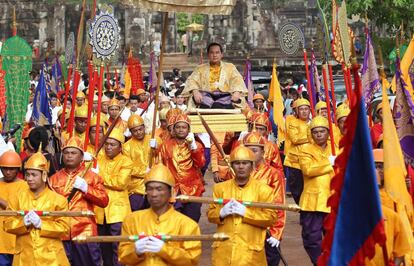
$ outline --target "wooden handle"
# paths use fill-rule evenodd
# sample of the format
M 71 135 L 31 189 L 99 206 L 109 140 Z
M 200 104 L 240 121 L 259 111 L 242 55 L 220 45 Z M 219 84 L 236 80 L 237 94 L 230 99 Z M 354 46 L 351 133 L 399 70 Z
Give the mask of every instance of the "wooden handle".
M 194 241 L 224 241 L 229 239 L 229 236 L 223 233 L 214 233 L 216 234 L 196 235 L 153 235 L 156 237 L 166 242 L 173 242 Z M 117 242 L 133 242 L 148 236 L 144 235 L 132 235 L 128 236 L 79 236 L 71 240 L 79 243 L 96 242 L 94 243 Z
M 43 216 L 62 217 L 88 217 L 95 216 L 95 214 L 91 211 L 87 210 L 85 211 L 35 211 L 39 216 Z M 2 210 L 4 211 L 0 211 L 0 216 L 23 216 L 25 215 L 30 211 L 26 210 L 13 211 L 11 210 Z

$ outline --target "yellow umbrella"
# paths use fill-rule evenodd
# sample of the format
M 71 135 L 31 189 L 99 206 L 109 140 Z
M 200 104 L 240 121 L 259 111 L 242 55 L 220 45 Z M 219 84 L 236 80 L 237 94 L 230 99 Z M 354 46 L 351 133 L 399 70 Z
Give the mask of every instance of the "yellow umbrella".
M 188 31 L 195 32 L 199 32 L 204 30 L 204 25 L 196 23 L 193 23 L 186 26 L 186 30 Z
M 187 13 L 215 14 L 216 15 L 229 15 L 233 9 L 233 8 L 237 0 L 172 0 L 125 0 L 122 2 L 136 6 L 143 7 L 155 11 Z

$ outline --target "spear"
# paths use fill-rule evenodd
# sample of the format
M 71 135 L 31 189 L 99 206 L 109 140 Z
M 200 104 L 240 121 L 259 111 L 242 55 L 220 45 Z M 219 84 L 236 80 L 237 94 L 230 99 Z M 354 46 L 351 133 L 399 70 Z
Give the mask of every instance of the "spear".
M 91 217 L 96 215 L 93 212 L 88 210 L 84 211 L 40 211 L 38 210 L 33 212 L 40 216 L 59 217 Z M 3 216 L 24 216 L 30 211 L 26 210 L 21 210 L 17 211 L 9 210 L 4 210 L 0 211 L 0 217 Z
M 235 175 L 233 168 L 231 166 L 230 162 L 229 162 L 223 149 L 219 142 L 215 136 L 213 132 L 207 123 L 201 115 L 197 109 L 197 114 L 202 124 L 206 130 L 210 138 L 213 143 L 217 148 L 224 161 L 225 161 L 229 168 L 232 176 L 236 176 Z
M 155 237 L 165 242 L 173 242 L 194 241 L 224 241 L 229 239 L 229 236 L 224 233 L 214 233 L 216 234 L 194 235 L 152 235 Z M 72 239 L 74 241 L 80 243 L 94 242 L 94 243 L 117 242 L 134 242 L 140 239 L 144 238 L 149 236 L 144 234 L 142 235 L 116 236 L 79 236 Z
M 272 209 L 289 211 L 298 212 L 300 211 L 300 207 L 298 205 L 294 204 L 281 204 L 262 202 L 254 202 L 250 201 L 236 200 L 241 203 L 247 207 Z M 176 201 L 187 202 L 191 202 L 209 204 L 215 204 L 224 205 L 228 203 L 232 199 L 228 199 L 218 198 L 217 199 L 205 197 L 199 197 L 187 195 L 180 195 L 175 197 Z

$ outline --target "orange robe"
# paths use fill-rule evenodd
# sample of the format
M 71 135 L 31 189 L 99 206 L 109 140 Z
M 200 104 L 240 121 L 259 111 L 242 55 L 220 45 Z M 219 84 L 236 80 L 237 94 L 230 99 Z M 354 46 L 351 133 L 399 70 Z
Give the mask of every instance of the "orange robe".
M 94 206 L 98 206 L 103 208 L 107 206 L 109 199 L 106 191 L 103 185 L 103 178 L 89 170 L 84 177 L 86 182 L 88 183 L 88 188 L 87 193 L 77 192 L 70 202 L 68 207 L 70 211 L 94 211 Z M 83 166 L 78 169 L 74 173 L 69 173 L 64 169 L 60 170 L 49 179 L 49 186 L 57 193 L 67 198 L 71 192 L 77 175 L 81 177 L 86 168 Z M 70 226 L 71 226 L 69 239 L 80 235 L 85 236 L 96 236 L 97 232 L 96 217 L 74 217 L 70 219 Z
M 116 127 L 123 131 L 123 132 L 127 131 L 128 127 L 126 122 L 121 119 L 120 118 L 115 126 Z M 111 119 L 110 117 L 108 120 L 108 127 L 110 127 L 112 125 L 113 121 L 112 117 Z
M 197 149 L 192 151 L 187 143 L 187 142 L 180 143 L 174 138 L 172 138 L 163 143 L 160 147 L 159 153 L 162 161 L 170 170 L 176 180 L 175 191 L 180 194 L 199 196 L 205 191 L 202 179 L 201 168 L 205 165 L 206 161 L 204 155 L 204 149 L 201 143 L 197 142 Z
M 210 152 L 211 162 L 211 168 L 213 173 L 217 171 L 220 178 L 220 179 L 225 180 L 232 179 L 233 177 L 232 173 L 223 157 L 220 153 L 215 144 L 213 144 L 212 143 Z M 228 132 L 226 133 L 216 133 L 216 138 L 219 144 L 222 145 L 229 142 L 233 135 L 233 133 Z
M 280 152 L 278 148 L 277 144 L 274 143 L 270 141 L 267 141 L 264 147 L 264 159 L 273 167 L 277 170 L 278 176 L 285 178 L 284 177 L 283 166 L 282 161 L 280 156 Z
M 171 137 L 170 136 L 168 129 L 158 128 L 157 128 L 155 132 L 155 137 L 157 137 L 161 139 L 162 141 L 166 141 L 167 140 Z
M 266 184 L 272 188 L 274 192 L 274 203 L 285 204 L 285 183 L 284 176 L 279 175 L 279 171 L 275 168 L 271 166 L 268 162 L 264 162 L 257 165 L 251 175 L 251 179 L 252 178 Z M 275 224 L 269 228 L 270 234 L 275 238 L 279 240 L 282 238 L 282 234 L 285 226 L 286 218 L 286 212 L 278 209 L 277 214 L 277 219 Z

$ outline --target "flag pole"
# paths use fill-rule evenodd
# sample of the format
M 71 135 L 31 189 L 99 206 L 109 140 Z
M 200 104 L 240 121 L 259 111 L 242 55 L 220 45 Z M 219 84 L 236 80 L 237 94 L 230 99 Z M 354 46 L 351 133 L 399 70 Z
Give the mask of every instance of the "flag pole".
M 332 118 L 331 113 L 331 109 L 330 107 L 331 103 L 328 90 L 328 86 L 326 70 L 327 64 L 325 61 L 324 64 L 322 66 L 322 71 L 324 86 L 325 95 L 327 107 L 327 113 L 328 113 L 327 117 L 329 124 L 329 131 L 331 148 L 331 152 L 334 157 L 336 155 L 334 139 L 333 132 Z
M 163 68 L 164 55 L 166 39 L 166 36 L 168 24 L 168 12 L 165 12 L 163 18 L 163 23 L 162 38 L 160 55 L 157 82 L 157 86 L 154 98 L 154 105 L 155 103 L 154 109 L 152 125 L 151 138 L 155 137 L 156 124 L 157 118 L 157 114 L 159 102 L 159 97 L 161 81 L 162 74 Z M 149 166 L 151 167 L 154 154 L 154 149 L 151 149 L 150 152 L 149 162 Z
M 314 106 L 314 102 L 312 88 L 310 82 L 310 78 L 308 61 L 306 48 L 303 48 L 303 55 L 305 66 L 306 75 L 307 81 L 307 89 L 309 97 L 311 108 L 312 117 L 316 116 L 315 115 Z

